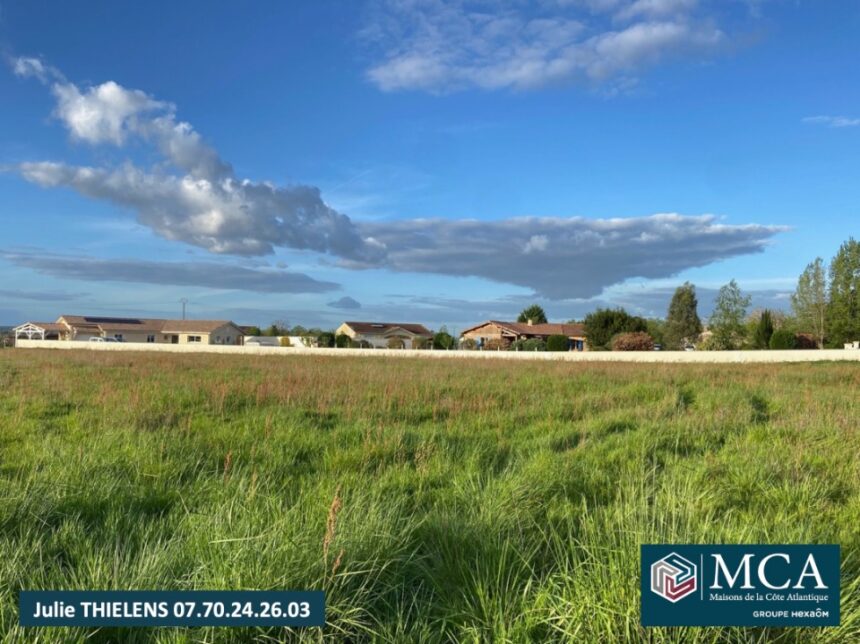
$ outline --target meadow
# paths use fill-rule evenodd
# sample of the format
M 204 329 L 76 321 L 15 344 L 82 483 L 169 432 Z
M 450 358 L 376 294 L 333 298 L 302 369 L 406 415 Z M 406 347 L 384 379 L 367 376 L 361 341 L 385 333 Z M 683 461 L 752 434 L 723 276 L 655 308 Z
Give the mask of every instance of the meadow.
M 116 642 L 374 641 L 393 642 L 860 642 L 860 364 L 680 365 L 354 359 L 42 351 L 0 350 L 0 642 Z M 639 543 L 840 543 L 842 547 L 842 627 L 827 629 L 643 629 L 639 624 Z M 17 624 L 17 592 L 22 589 L 321 589 L 327 591 L 327 626 L 322 629 L 21 629 Z

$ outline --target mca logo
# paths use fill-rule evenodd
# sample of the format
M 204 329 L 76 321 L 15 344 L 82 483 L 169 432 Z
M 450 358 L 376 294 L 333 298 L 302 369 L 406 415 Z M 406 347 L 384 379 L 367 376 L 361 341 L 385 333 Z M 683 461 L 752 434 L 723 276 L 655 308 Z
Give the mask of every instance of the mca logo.
M 675 553 L 672 553 L 652 564 L 651 569 L 651 591 L 673 603 L 674 603 L 693 593 L 697 590 L 697 568 L 695 564 Z

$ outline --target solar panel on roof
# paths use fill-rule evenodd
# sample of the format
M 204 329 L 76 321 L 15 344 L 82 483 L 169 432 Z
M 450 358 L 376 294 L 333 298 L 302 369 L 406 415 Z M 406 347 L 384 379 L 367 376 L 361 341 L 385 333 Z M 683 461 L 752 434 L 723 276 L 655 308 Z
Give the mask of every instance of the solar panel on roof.
M 100 317 L 83 317 L 86 322 L 97 324 L 105 323 L 126 324 L 142 324 L 142 321 L 138 319 L 124 318 Z

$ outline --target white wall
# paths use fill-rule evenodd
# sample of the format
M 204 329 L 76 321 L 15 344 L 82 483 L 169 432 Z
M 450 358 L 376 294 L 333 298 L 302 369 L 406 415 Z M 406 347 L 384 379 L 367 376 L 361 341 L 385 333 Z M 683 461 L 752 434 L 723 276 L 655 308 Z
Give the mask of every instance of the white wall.
M 337 357 L 356 357 L 360 356 L 441 359 L 487 359 L 583 362 L 697 363 L 774 363 L 783 362 L 860 361 L 860 351 L 834 349 L 822 350 L 766 351 L 712 351 L 590 352 L 437 351 L 423 350 L 355 349 L 337 349 L 331 348 L 227 346 L 199 344 L 88 343 L 33 340 L 18 339 L 16 343 L 17 348 L 31 348 L 71 350 L 238 354 L 279 356 L 296 355 L 321 355 Z

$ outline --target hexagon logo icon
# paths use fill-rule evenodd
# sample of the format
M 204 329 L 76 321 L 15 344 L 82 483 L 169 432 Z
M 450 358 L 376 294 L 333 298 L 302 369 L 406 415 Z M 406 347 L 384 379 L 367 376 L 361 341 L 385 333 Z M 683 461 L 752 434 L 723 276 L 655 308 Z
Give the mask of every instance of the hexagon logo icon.
M 665 557 L 653 563 L 651 567 L 651 591 L 669 601 L 675 603 L 693 593 L 697 590 L 697 565 L 675 553 L 671 553 Z

